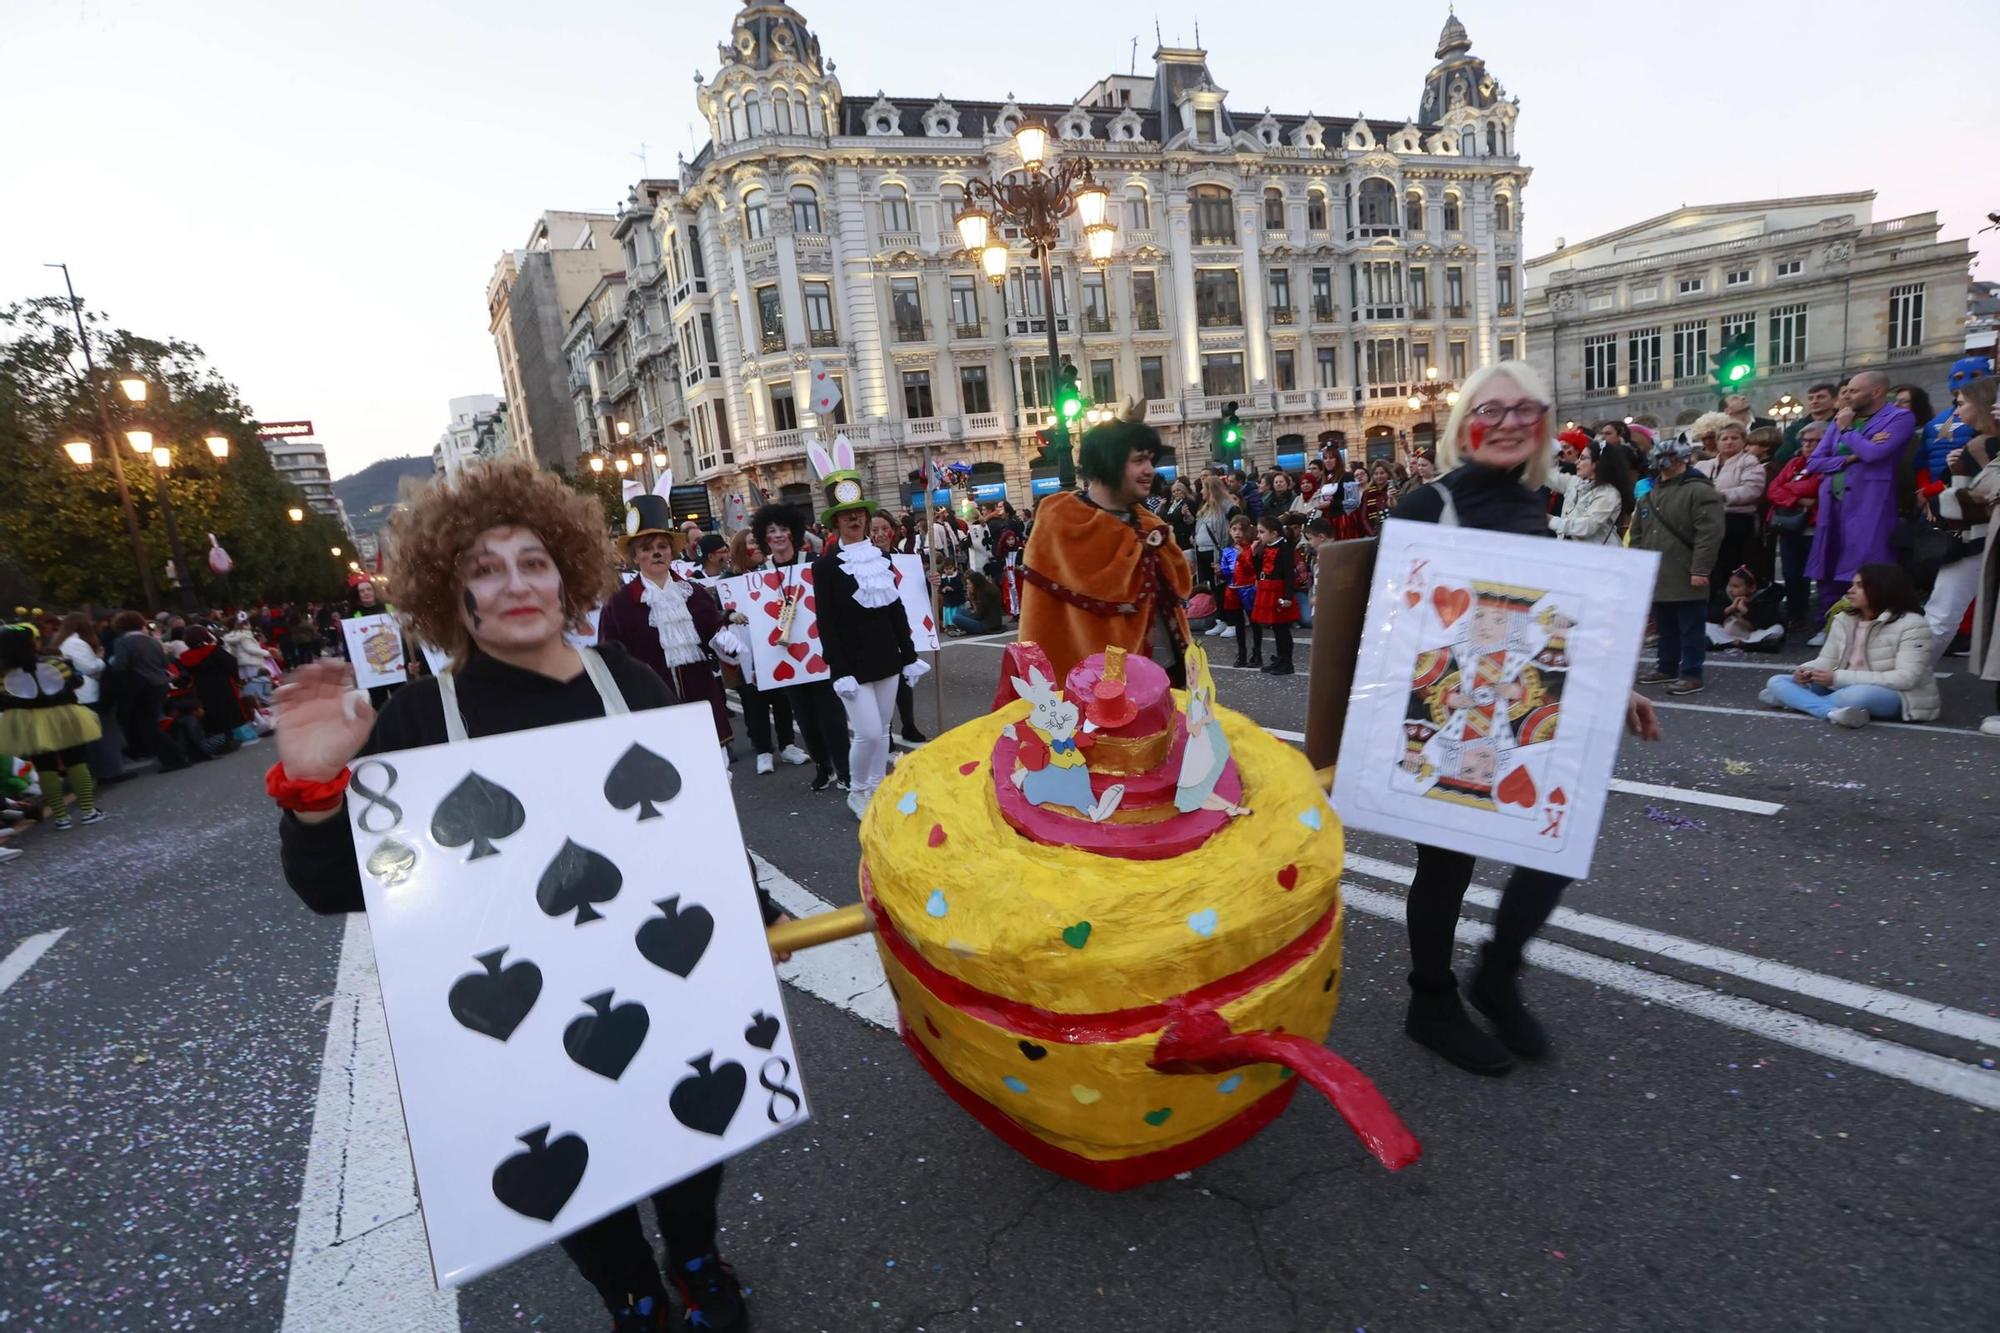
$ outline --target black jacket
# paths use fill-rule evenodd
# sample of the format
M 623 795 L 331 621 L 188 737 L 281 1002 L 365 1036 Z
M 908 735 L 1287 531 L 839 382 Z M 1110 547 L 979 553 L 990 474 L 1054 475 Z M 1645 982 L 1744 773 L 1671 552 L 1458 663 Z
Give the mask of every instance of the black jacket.
M 1440 522 L 1444 503 L 1434 488 L 1442 484 L 1450 489 L 1459 524 L 1467 528 L 1549 537 L 1547 493 L 1524 486 L 1520 469 L 1504 470 L 1466 462 L 1432 483 L 1409 490 L 1389 515 L 1393 518 L 1432 523 Z
M 475 650 L 465 670 L 454 675 L 459 703 L 468 736 L 473 738 L 604 716 L 603 704 L 587 673 L 565 682 L 500 662 Z M 288 812 L 280 820 L 281 862 L 288 885 L 314 912 L 339 913 L 366 910 L 349 822 L 344 814 L 310 825 Z M 433 677 L 410 682 L 387 701 L 358 757 L 448 742 L 438 681 Z M 680 703 L 669 684 L 614 643 L 597 648 L 629 709 L 636 712 Z M 779 913 L 760 886 L 758 893 L 767 925 Z
M 820 639 L 832 680 L 850 676 L 863 684 L 893 676 L 917 659 L 906 613 L 900 598 L 879 609 L 861 606 L 855 599 L 857 583 L 842 567 L 837 552 L 820 557 L 812 566 Z

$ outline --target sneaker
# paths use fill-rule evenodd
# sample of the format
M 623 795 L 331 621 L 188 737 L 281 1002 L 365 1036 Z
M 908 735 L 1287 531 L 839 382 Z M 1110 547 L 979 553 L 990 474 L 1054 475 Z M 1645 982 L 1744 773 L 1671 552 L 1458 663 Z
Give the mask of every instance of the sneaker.
M 1816 648 L 1824 645 L 1827 637 L 1825 632 L 1822 630 L 1809 638 L 1806 642 L 1806 646 Z
M 1638 677 L 1637 683 L 1644 685 L 1665 684 L 1675 682 L 1679 677 L 1673 672 L 1664 672 L 1656 669 L 1647 672 Z
M 25 854 L 19 849 L 7 847 L 0 847 L 0 864 L 20 857 Z
M 54 817 L 52 821 L 53 827 L 58 830 L 67 831 L 74 827 L 71 817 L 66 814 L 62 814 Z
M 1768 707 L 1782 709 L 1786 706 L 1768 689 L 1759 692 L 1758 702 Z
M 756 774 L 765 775 L 774 772 L 775 764 L 774 757 L 768 753 L 760 753 L 756 756 L 755 765 Z
M 1826 715 L 1826 720 L 1834 725 L 1849 729 L 1858 729 L 1868 725 L 1873 716 L 1865 709 L 1849 706 L 1831 709 Z
M 1991 737 L 2000 737 L 2000 715 L 1992 715 L 1983 719 L 1978 729 L 1980 734 Z
M 742 1330 L 748 1325 L 740 1286 L 730 1266 L 714 1254 L 675 1267 L 673 1281 L 683 1304 L 685 1321 L 689 1330 Z
M 809 755 L 794 743 L 781 748 L 778 756 L 786 765 L 797 766 L 803 766 L 809 762 Z
M 1704 682 L 1698 679 L 1686 678 L 1680 678 L 1667 688 L 1667 694 L 1674 696 L 1685 696 L 1702 692 L 1705 687 Z
M 846 806 L 858 821 L 864 818 L 871 797 L 873 792 L 863 789 L 850 790 L 846 798 Z
M 816 773 L 811 784 L 811 790 L 816 793 L 824 791 L 835 783 L 835 775 L 829 768 L 819 768 Z
M 81 825 L 88 826 L 104 821 L 107 816 L 105 811 L 101 809 L 94 809 L 89 813 L 84 815 L 77 821 Z
M 1237 632 L 1234 626 L 1225 624 L 1219 627 L 1221 637 L 1233 639 L 1237 637 Z
M 614 1312 L 613 1317 L 612 1333 L 666 1333 L 669 1327 L 667 1305 L 665 1299 L 648 1296 L 631 1305 Z

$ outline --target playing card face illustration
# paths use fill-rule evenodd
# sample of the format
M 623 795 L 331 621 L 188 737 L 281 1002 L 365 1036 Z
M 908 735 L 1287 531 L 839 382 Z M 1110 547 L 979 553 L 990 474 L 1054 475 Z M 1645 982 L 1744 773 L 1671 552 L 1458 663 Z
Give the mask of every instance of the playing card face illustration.
M 897 554 L 890 557 L 897 579 L 898 592 L 906 612 L 915 649 L 920 653 L 938 651 L 939 633 L 933 610 L 928 573 L 923 556 L 915 554 Z
M 1620 548 L 1580 548 L 1535 538 L 1393 521 L 1385 526 L 1333 791 L 1336 808 L 1354 826 L 1577 877 L 1587 874 L 1622 726 L 1657 556 Z
M 358 687 L 363 689 L 403 683 L 408 677 L 401 628 L 392 615 L 384 614 L 343 618 L 341 629 Z
M 348 802 L 428 1241 L 439 1283 L 456 1286 L 808 1119 L 809 1110 L 707 706 L 693 704 L 369 757 L 355 765 Z
M 813 571 L 803 562 L 781 569 L 757 570 L 730 581 L 736 586 L 732 594 L 749 624 L 738 627 L 750 645 L 756 682 L 760 689 L 779 689 L 830 678 L 830 671 L 821 652 Z

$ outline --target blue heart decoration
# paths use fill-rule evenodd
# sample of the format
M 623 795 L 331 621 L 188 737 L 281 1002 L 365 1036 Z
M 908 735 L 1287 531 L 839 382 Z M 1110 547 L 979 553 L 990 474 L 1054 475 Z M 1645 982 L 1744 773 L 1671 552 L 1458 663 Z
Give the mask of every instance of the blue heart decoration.
M 1003 1085 L 1013 1092 L 1024 1095 L 1028 1090 L 1028 1085 L 1018 1078 L 1010 1075 L 1003 1078 Z
M 929 915 L 935 918 L 942 918 L 946 916 L 949 910 L 946 898 L 941 889 L 933 889 L 926 903 L 926 910 Z
M 1299 822 L 1311 830 L 1318 831 L 1322 828 L 1322 817 L 1318 806 L 1312 806 L 1298 815 Z
M 1216 1091 L 1220 1094 L 1225 1095 L 1233 1094 L 1243 1084 L 1244 1076 L 1239 1073 L 1230 1076 L 1217 1085 Z
M 918 806 L 918 800 L 916 792 L 912 790 L 904 793 L 897 803 L 897 810 L 906 816 L 914 813 Z
M 1187 919 L 1187 926 L 1198 935 L 1206 938 L 1212 935 L 1217 925 L 1217 914 L 1214 908 L 1207 908 L 1190 915 Z

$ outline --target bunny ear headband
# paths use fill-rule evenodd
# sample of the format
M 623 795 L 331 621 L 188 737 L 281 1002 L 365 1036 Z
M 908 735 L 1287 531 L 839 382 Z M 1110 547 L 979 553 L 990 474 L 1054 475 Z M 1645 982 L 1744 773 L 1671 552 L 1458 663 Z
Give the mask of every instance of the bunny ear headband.
M 807 456 L 815 475 L 823 486 L 827 507 L 822 513 L 822 522 L 831 525 L 835 516 L 843 512 L 858 510 L 874 513 L 877 508 L 875 503 L 865 498 L 863 480 L 856 466 L 854 446 L 844 434 L 835 439 L 831 454 L 818 442 L 807 443 Z

